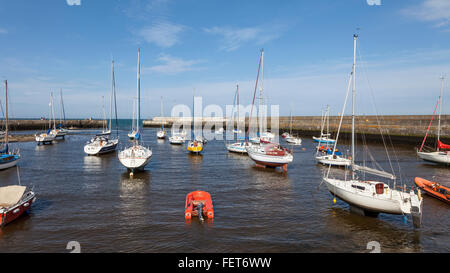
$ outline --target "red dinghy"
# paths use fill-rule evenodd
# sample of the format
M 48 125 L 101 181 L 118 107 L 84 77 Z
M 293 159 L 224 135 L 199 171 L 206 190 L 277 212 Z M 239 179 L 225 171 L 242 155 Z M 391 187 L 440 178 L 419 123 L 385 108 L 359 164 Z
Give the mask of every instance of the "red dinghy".
M 438 183 L 430 181 L 417 177 L 416 177 L 414 181 L 417 186 L 428 194 L 448 204 L 450 204 L 450 188 L 443 186 Z
M 11 186 L 0 187 L 0 227 L 2 227 L 16 219 L 24 213 L 29 210 L 32 204 L 35 200 L 35 193 L 32 191 L 25 192 L 26 188 L 27 187 L 15 185 Z
M 212 201 L 211 196 L 208 192 L 202 191 L 195 191 L 190 193 L 186 196 L 185 211 L 185 220 L 191 220 L 192 216 L 199 217 L 199 221 L 203 221 L 203 217 L 206 217 L 210 219 L 214 218 L 214 213 Z

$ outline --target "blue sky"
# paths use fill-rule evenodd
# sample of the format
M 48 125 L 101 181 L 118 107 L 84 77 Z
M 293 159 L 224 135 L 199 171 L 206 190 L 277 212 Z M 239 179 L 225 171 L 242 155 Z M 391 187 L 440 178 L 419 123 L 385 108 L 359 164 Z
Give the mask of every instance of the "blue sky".
M 261 48 L 265 49 L 264 94 L 270 104 L 280 104 L 280 115 L 288 115 L 291 108 L 294 115 L 320 115 L 321 109 L 329 104 L 333 115 L 341 110 L 352 63 L 353 45 L 352 35 L 359 28 L 359 51 L 357 76 L 358 113 L 374 114 L 371 98 L 373 93 L 377 111 L 381 114 L 432 114 L 439 91 L 441 74 L 450 75 L 450 0 L 415 0 L 407 1 L 381 0 L 381 5 L 369 5 L 370 0 L 265 1 L 163 0 L 81 0 L 79 6 L 76 0 L 16 1 L 0 0 L 0 80 L 8 79 L 11 102 L 11 116 L 16 117 L 39 117 L 47 114 L 50 91 L 57 93 L 62 88 L 67 116 L 71 118 L 102 117 L 102 96 L 108 98 L 111 84 L 110 71 L 111 58 L 115 59 L 119 117 L 131 118 L 136 86 L 137 47 L 142 49 L 142 116 L 147 119 L 159 114 L 162 95 L 166 116 L 174 104 L 191 104 L 193 89 L 202 96 L 204 105 L 215 104 L 222 106 L 232 103 L 236 83 L 240 83 L 241 103 L 248 105 L 251 101 Z M 447 112 L 444 95 L 443 112 Z

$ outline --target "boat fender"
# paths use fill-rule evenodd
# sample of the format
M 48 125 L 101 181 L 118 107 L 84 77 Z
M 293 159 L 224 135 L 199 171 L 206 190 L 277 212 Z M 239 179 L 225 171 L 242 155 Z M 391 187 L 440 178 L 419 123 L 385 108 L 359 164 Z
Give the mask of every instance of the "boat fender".
M 192 215 L 190 212 L 186 212 L 185 215 L 185 219 L 191 219 Z
M 333 204 L 336 204 L 336 198 L 334 196 L 333 200 Z
M 421 194 L 421 192 L 418 188 L 418 197 L 419 201 L 422 199 Z

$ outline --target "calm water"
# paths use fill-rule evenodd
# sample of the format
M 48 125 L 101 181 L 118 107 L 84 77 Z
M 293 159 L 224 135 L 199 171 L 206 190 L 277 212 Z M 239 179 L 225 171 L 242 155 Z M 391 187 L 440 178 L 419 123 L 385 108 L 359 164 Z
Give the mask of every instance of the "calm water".
M 227 153 L 222 141 L 209 141 L 203 156 L 192 156 L 187 153 L 186 146 L 174 146 L 156 139 L 156 129 L 144 129 L 144 143 L 153 149 L 153 157 L 145 172 L 136 174 L 132 180 L 114 153 L 99 157 L 85 156 L 83 146 L 93 131 L 83 131 L 76 135 L 67 136 L 65 140 L 49 146 L 38 146 L 34 143 L 18 143 L 23 157 L 20 166 L 22 184 L 33 185 L 37 195 L 37 200 L 29 214 L 22 217 L 1 230 L 0 239 L 0 252 L 69 252 L 66 248 L 68 241 L 79 241 L 82 252 L 365 252 L 368 241 L 379 241 L 384 252 L 450 252 L 449 223 L 449 206 L 426 196 L 424 202 L 423 228 L 414 231 L 411 223 L 404 223 L 401 216 L 381 215 L 377 218 L 364 217 L 349 212 L 347 205 L 340 201 L 333 205 L 331 196 L 323 183 L 319 188 L 324 168 L 313 161 L 314 143 L 306 137 L 303 145 L 294 147 L 294 162 L 289 165 L 287 175 L 272 169 L 260 169 L 246 156 Z M 450 186 L 450 168 L 433 166 L 417 160 L 412 147 L 396 149 L 403 175 L 403 181 L 412 186 L 414 176 L 438 180 Z M 188 225 L 184 219 L 184 204 L 186 194 L 195 190 L 205 190 L 212 194 L 215 211 L 215 220 L 201 224 L 195 219 Z M 0 186 L 18 183 L 16 168 L 0 172 Z M 373 145 L 370 148 L 375 158 L 382 158 L 382 147 Z M 121 130 L 122 147 L 125 143 L 127 130 Z M 335 175 L 343 174 L 343 170 L 334 170 Z

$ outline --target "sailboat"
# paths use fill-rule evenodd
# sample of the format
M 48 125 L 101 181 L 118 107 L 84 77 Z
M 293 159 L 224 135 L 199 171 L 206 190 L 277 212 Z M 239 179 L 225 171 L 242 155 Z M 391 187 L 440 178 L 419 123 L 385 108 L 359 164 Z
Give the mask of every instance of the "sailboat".
M 440 94 L 435 110 L 439 104 L 439 110 L 437 132 L 437 144 L 435 150 L 430 150 L 424 151 L 424 145 L 432 122 L 434 118 L 435 112 L 434 112 L 423 141 L 421 147 L 417 151 L 418 157 L 425 161 L 442 164 L 450 165 L 450 154 L 447 152 L 450 151 L 450 145 L 445 144 L 440 141 L 441 131 L 441 119 L 442 101 L 442 97 L 444 85 L 444 77 L 441 77 L 441 85 Z
M 110 101 L 110 116 L 108 130 L 110 134 L 112 127 L 113 105 L 114 100 L 115 109 L 116 137 L 115 139 L 110 138 L 108 134 L 97 135 L 88 142 L 84 147 L 84 152 L 90 155 L 95 155 L 102 154 L 115 151 L 119 142 L 118 131 L 117 109 L 116 102 L 115 82 L 114 65 L 114 61 L 112 61 L 112 81 Z
M 313 140 L 316 142 L 322 143 L 326 143 L 327 144 L 332 143 L 330 144 L 335 143 L 335 140 L 331 138 L 331 134 L 329 132 L 329 105 L 327 105 L 327 109 L 323 115 L 322 114 L 322 119 L 321 132 L 320 137 L 313 137 Z M 326 128 L 327 132 L 325 133 L 323 132 L 325 128 L 324 128 L 326 123 Z
M 140 49 L 138 49 L 138 55 L 137 78 L 137 90 L 136 113 L 136 130 L 132 144 L 132 146 L 123 150 L 119 152 L 118 157 L 120 162 L 130 171 L 130 175 L 133 175 L 136 170 L 143 170 L 150 160 L 152 155 L 152 150 L 140 145 L 141 138 L 140 131 Z
M 255 162 L 257 166 L 266 167 L 282 167 L 285 172 L 287 171 L 287 165 L 293 161 L 293 155 L 292 151 L 283 147 L 279 144 L 264 140 L 261 136 L 260 141 L 259 140 L 260 145 L 250 145 L 247 141 L 251 126 L 249 126 L 246 135 L 246 142 L 245 147 L 248 154 L 251 159 Z M 253 110 L 254 103 L 257 89 L 260 72 L 262 65 L 264 53 L 262 49 L 261 54 L 255 86 L 254 94 L 252 104 L 251 113 L 250 111 L 249 121 L 251 121 L 251 117 Z M 259 92 L 262 93 L 262 87 Z M 260 131 L 261 129 L 261 123 L 260 125 Z
M 353 210 L 367 216 L 376 216 L 380 213 L 403 215 L 412 215 L 414 227 L 420 227 L 421 221 L 423 200 L 419 192 L 416 194 L 412 188 L 408 193 L 405 186 L 402 190 L 398 190 L 395 184 L 396 180 L 395 175 L 376 168 L 372 168 L 355 164 L 355 104 L 354 106 L 356 91 L 356 52 L 357 36 L 355 33 L 354 37 L 353 65 L 350 80 L 352 83 L 352 94 L 353 98 L 352 113 L 352 143 L 351 147 L 352 151 L 351 164 L 351 168 L 352 172 L 351 179 L 347 180 L 347 175 L 344 179 L 330 178 L 330 165 L 323 179 L 328 189 L 332 195 L 341 199 L 349 204 Z M 395 187 L 391 188 L 388 183 L 372 180 L 360 179 L 357 175 L 362 172 L 364 178 L 367 173 L 368 174 L 392 180 Z M 342 121 L 350 89 L 348 88 L 341 117 Z
M 261 83 L 259 91 L 260 91 L 259 96 L 259 103 L 257 111 L 258 111 L 258 114 L 257 114 L 259 122 L 259 130 L 256 137 L 254 137 L 250 138 L 250 142 L 255 143 L 253 144 L 258 144 L 262 142 L 270 142 L 274 140 L 275 136 L 273 133 L 266 131 L 263 132 L 263 122 L 262 111 L 263 89 L 263 85 L 264 65 L 264 51 L 262 48 L 261 52 L 260 61 L 258 69 L 258 78 L 261 71 Z
M 54 134 L 56 134 L 56 138 L 65 138 L 68 132 L 68 130 L 64 128 L 65 124 L 65 115 L 63 99 L 62 94 L 62 89 L 60 89 L 60 103 L 61 107 L 60 112 L 60 122 L 56 127 L 56 129 L 54 129 Z
M 237 141 L 237 142 L 226 144 L 226 147 L 229 152 L 233 152 L 237 153 L 246 154 L 247 152 L 245 146 L 245 141 Z M 239 129 L 239 123 L 240 119 L 239 110 L 240 107 L 239 102 L 239 85 L 237 85 L 236 93 L 235 94 L 235 98 L 233 102 L 234 103 L 232 112 L 234 115 L 234 107 L 236 104 L 237 108 L 237 129 L 233 129 L 233 133 L 235 132 L 239 132 L 238 127 Z M 233 120 L 231 115 L 229 123 Z M 227 128 L 231 127 L 235 127 L 227 125 Z M 239 135 L 237 137 L 239 140 Z
M 206 142 L 202 135 L 196 136 L 195 133 L 195 116 L 194 112 L 195 106 L 195 96 L 193 96 L 192 122 L 191 129 L 191 139 L 188 143 L 187 149 L 190 153 L 199 155 L 203 150 L 206 144 Z
M 301 145 L 302 141 L 303 140 L 299 137 L 293 136 L 292 131 L 292 110 L 290 113 L 290 130 L 288 135 L 286 136 L 285 137 L 286 142 L 293 145 Z
M 44 133 L 38 134 L 40 135 L 35 134 L 35 139 L 38 145 L 43 144 L 52 144 L 56 137 L 56 127 L 54 115 L 53 100 L 53 92 L 51 92 L 49 107 L 50 108 L 49 121 L 49 129 Z M 53 121 L 53 130 L 51 127 L 52 119 Z
M 157 133 L 157 138 L 160 139 L 165 139 L 166 137 L 166 132 L 164 128 L 164 124 L 161 124 L 161 128 L 160 129 Z M 161 117 L 163 117 L 163 105 L 162 96 L 161 99 Z
M 6 111 L 5 118 L 5 132 L 4 137 L 5 143 L 1 146 L 0 147 L 0 170 L 6 169 L 17 165 L 21 158 L 20 153 L 17 151 L 10 151 L 9 146 L 9 136 L 8 132 L 9 128 L 8 111 L 8 99 L 7 86 L 7 82 L 5 79 L 5 113 Z

